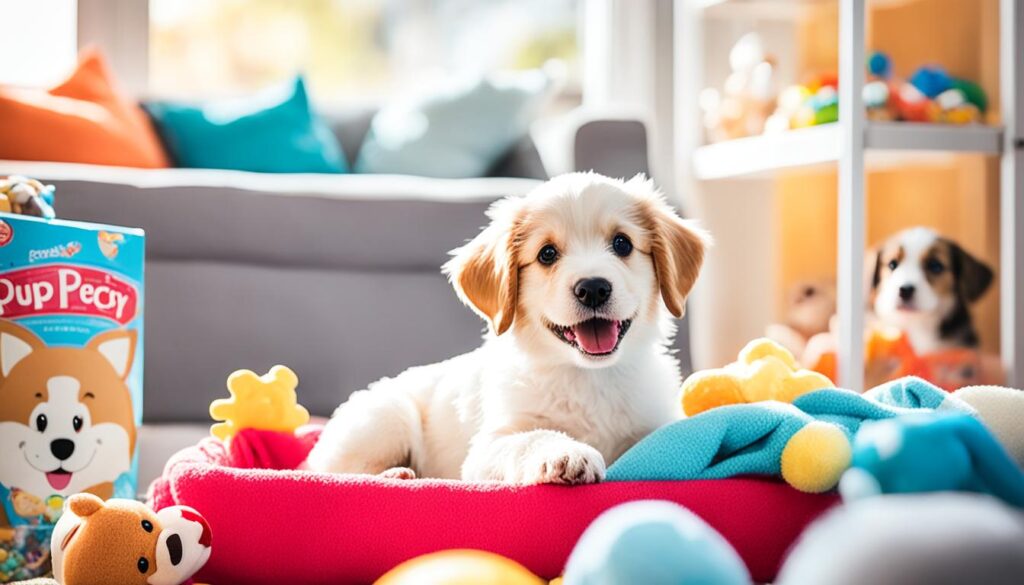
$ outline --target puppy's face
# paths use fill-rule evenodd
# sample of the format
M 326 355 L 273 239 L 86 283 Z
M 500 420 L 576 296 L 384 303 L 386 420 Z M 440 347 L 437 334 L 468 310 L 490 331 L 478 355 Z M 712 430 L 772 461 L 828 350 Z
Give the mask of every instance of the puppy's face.
M 493 221 L 476 239 L 457 251 L 445 268 L 461 298 L 491 323 L 492 330 L 499 335 L 512 328 L 526 350 L 547 360 L 591 368 L 615 364 L 622 355 L 664 339 L 667 332 L 663 325 L 664 308 L 676 316 L 682 316 L 685 300 L 699 271 L 708 237 L 680 219 L 665 203 L 650 183 L 639 178 L 624 182 L 589 174 L 571 174 L 552 179 L 524 198 L 509 198 L 494 205 L 489 214 Z
M 949 314 L 960 304 L 965 306 L 977 300 L 991 284 L 993 277 L 992 271 L 953 242 L 926 228 L 911 228 L 887 240 L 877 251 L 872 281 L 874 311 L 881 320 L 904 329 L 924 320 L 935 320 Z

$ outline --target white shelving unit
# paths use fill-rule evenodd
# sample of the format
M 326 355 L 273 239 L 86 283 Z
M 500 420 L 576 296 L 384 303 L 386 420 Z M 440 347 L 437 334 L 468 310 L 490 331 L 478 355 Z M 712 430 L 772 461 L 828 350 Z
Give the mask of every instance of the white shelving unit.
M 839 57 L 840 116 L 839 123 L 701 146 L 697 120 L 697 93 L 701 88 L 703 25 L 709 9 L 716 10 L 715 18 L 747 17 L 782 10 L 796 10 L 812 0 L 675 0 L 677 58 L 676 62 L 677 150 L 679 160 L 692 162 L 681 178 L 683 188 L 699 190 L 708 181 L 749 177 L 763 178 L 781 170 L 839 164 L 837 298 L 840 329 L 839 349 L 840 385 L 849 388 L 863 388 L 863 368 L 848 365 L 863 363 L 863 272 L 865 243 L 865 171 L 945 158 L 954 153 L 973 153 L 1000 156 L 1001 294 L 1000 316 L 1002 357 L 1012 386 L 1024 384 L 1024 80 L 1024 0 L 1000 0 L 1000 92 L 1002 127 L 867 122 L 861 97 L 864 75 L 866 0 L 839 0 Z
M 693 174 L 696 179 L 703 180 L 749 177 L 759 178 L 781 169 L 811 167 L 826 164 L 834 164 L 840 160 L 841 124 L 828 124 L 773 134 L 738 139 L 697 147 L 692 156 Z M 910 164 L 945 161 L 950 153 L 965 152 L 994 155 L 1002 153 L 1003 132 L 1001 128 L 983 126 L 973 127 L 955 127 L 927 124 L 881 123 L 866 123 L 864 129 L 864 143 L 867 166 L 872 169 L 890 168 Z

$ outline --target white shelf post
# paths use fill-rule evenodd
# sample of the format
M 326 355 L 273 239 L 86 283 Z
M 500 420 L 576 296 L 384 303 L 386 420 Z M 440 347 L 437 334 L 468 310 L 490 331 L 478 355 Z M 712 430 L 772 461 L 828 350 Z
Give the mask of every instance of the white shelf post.
M 1001 116 L 1005 128 L 1003 150 L 1001 161 L 1001 182 L 1000 229 L 1001 249 L 1000 292 L 1001 348 L 1004 366 L 1007 371 L 1009 386 L 1020 387 L 1024 382 L 1024 80 L 1024 4 L 1019 0 L 1002 0 L 1000 7 L 1000 68 Z
M 841 0 L 839 15 L 839 107 L 840 149 L 838 179 L 838 240 L 837 303 L 839 320 L 838 343 L 839 386 L 860 392 L 864 390 L 863 359 L 864 298 L 865 198 L 864 152 L 865 118 L 861 89 L 864 84 L 865 52 L 865 0 Z

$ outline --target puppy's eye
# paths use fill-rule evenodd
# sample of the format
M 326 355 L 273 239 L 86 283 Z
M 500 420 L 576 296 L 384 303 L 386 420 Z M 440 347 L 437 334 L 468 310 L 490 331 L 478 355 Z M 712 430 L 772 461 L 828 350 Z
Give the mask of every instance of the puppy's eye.
M 895 271 L 900 263 L 895 259 L 889 261 L 888 266 L 889 270 Z
M 537 258 L 540 263 L 546 265 L 551 265 L 558 259 L 558 250 L 551 244 L 543 246 L 538 254 Z
M 140 573 L 145 574 L 149 571 L 149 561 L 144 557 L 140 557 L 137 563 L 137 567 Z
M 629 238 L 623 234 L 620 233 L 615 235 L 612 241 L 612 248 L 615 254 L 621 257 L 626 257 L 633 251 L 633 245 Z
M 925 267 L 926 271 L 934 275 L 938 275 L 943 273 L 946 267 L 938 260 L 934 259 L 930 259 L 926 262 Z
M 82 428 L 83 424 L 83 419 L 79 416 L 75 416 L 73 419 L 73 428 L 75 432 L 80 432 Z
M 41 433 L 45 431 L 48 425 L 48 417 L 44 414 L 39 414 L 35 420 L 37 431 Z
M 141 521 L 141 525 L 144 530 L 148 533 L 151 533 L 153 530 L 153 524 L 149 521 L 145 519 Z

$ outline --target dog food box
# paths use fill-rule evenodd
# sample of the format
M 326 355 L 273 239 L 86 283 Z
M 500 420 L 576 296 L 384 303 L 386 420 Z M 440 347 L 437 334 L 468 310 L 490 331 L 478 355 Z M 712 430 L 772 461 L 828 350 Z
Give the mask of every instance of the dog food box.
M 143 367 L 143 289 L 145 236 L 142 230 L 0 213 L 0 532 L 27 526 L 50 527 L 60 517 L 64 500 L 76 492 L 90 492 L 104 498 L 134 498 L 137 493 L 136 427 L 141 423 Z

